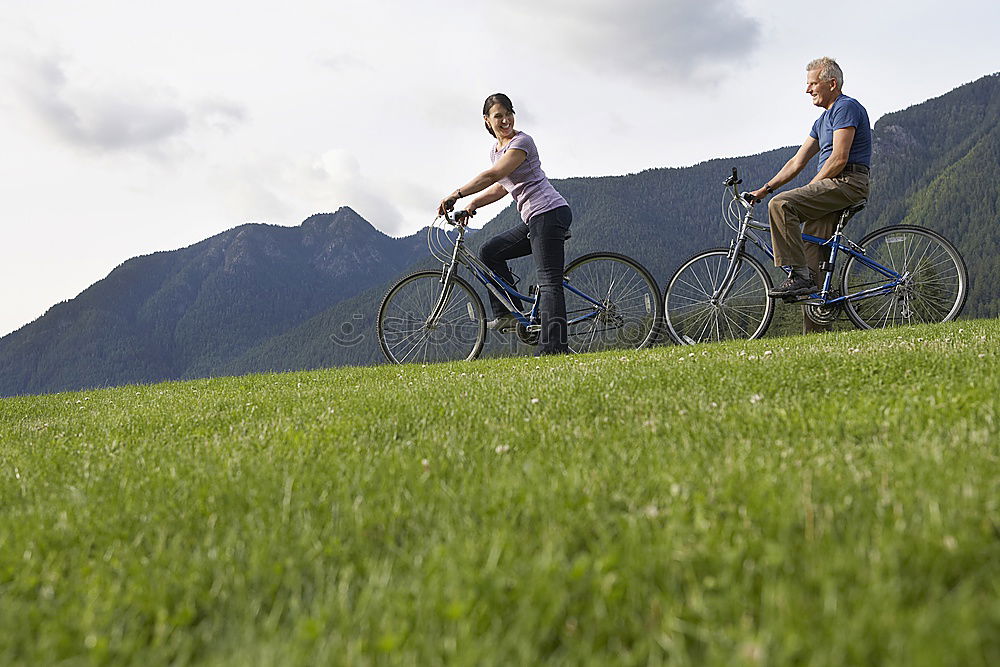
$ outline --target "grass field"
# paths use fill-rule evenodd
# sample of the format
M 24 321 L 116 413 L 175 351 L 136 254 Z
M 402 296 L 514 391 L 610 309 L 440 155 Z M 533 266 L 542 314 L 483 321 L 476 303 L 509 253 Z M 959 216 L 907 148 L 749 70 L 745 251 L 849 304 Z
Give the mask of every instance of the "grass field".
M 938 326 L 538 360 L 518 358 L 434 366 L 374 367 L 212 380 L 0 400 L 0 664 L 619 664 L 1000 665 L 1000 321 L 970 321 Z

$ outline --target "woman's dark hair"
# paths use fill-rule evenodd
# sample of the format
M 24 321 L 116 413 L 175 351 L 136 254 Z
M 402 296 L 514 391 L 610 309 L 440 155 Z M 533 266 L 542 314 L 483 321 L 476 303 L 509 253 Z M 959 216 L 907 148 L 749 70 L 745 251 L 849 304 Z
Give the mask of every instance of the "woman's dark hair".
M 500 93 L 495 93 L 486 98 L 483 110 L 483 115 L 488 116 L 491 108 L 495 105 L 499 104 L 512 114 L 515 113 L 512 102 L 506 94 Z M 490 125 L 489 121 L 485 120 L 485 126 L 490 135 L 496 136 Z

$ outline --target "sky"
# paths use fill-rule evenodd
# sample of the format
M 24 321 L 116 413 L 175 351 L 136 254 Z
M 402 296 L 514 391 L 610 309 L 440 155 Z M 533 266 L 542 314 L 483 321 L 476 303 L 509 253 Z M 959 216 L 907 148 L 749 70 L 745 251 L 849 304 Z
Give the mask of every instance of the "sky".
M 512 97 L 519 128 L 533 135 L 550 178 L 627 174 L 658 167 L 683 167 L 717 157 L 747 155 L 802 142 L 818 112 L 804 92 L 805 64 L 818 56 L 835 57 L 845 71 L 845 92 L 864 103 L 873 121 L 1000 69 L 1000 4 L 993 0 L 891 1 L 849 0 L 824 5 L 788 0 L 358 0 L 286 0 L 282 2 L 206 0 L 0 0 L 0 336 L 8 334 L 76 295 L 131 257 L 184 247 L 249 221 L 294 226 L 310 215 L 349 206 L 389 236 L 409 235 L 432 221 L 437 201 L 489 166 L 490 140 L 482 124 L 482 100 L 498 90 Z M 509 202 L 482 209 L 483 223 Z

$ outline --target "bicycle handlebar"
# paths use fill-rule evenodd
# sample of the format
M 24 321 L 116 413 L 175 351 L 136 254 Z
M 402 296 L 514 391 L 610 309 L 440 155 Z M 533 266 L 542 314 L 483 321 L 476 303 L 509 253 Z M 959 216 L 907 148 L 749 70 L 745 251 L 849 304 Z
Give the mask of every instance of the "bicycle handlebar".
M 732 175 L 723 182 L 726 187 L 733 187 L 742 183 L 742 179 L 739 179 L 736 167 L 732 167 Z
M 460 210 L 450 211 L 446 209 L 443 216 L 448 223 L 454 226 L 464 226 L 476 213 L 475 211 L 471 212 L 464 210 Z
M 724 186 L 733 190 L 733 198 L 737 200 L 747 208 L 751 210 L 753 206 L 761 201 L 748 192 L 744 192 L 740 193 L 738 187 L 744 181 L 738 176 L 737 167 L 732 167 L 732 175 L 724 181 Z

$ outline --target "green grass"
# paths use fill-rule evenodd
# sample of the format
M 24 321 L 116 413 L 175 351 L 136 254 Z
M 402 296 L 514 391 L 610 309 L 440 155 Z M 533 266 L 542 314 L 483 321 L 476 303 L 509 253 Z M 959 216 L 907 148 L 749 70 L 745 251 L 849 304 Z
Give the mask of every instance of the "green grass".
M 381 367 L 222 379 L 0 400 L 0 664 L 539 664 L 1000 664 L 1000 360 L 1000 322 L 972 321 L 938 326 L 538 360 L 519 358 L 433 366 Z

